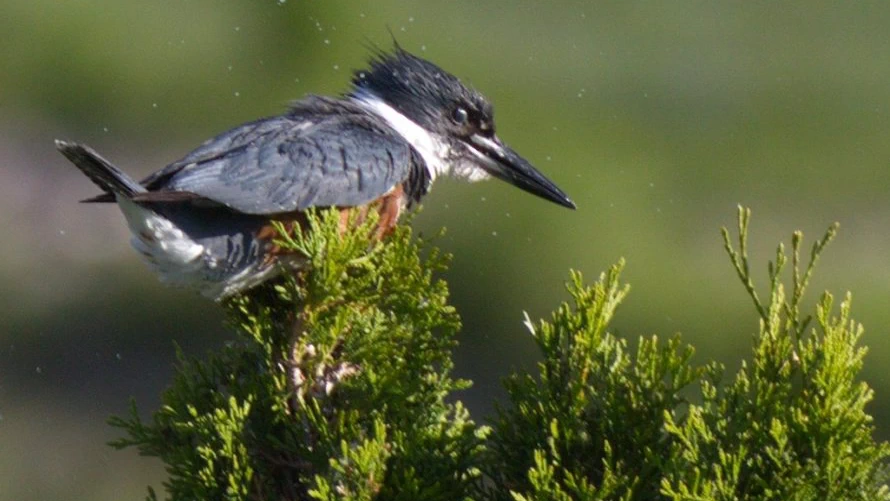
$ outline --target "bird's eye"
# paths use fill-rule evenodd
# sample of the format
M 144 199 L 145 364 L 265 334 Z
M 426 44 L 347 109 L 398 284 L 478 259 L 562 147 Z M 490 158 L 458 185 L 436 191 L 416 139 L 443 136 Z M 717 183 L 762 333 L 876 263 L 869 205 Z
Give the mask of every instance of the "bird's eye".
M 459 107 L 454 110 L 452 114 L 452 118 L 454 122 L 460 125 L 463 125 L 467 123 L 469 118 L 468 113 L 465 108 Z

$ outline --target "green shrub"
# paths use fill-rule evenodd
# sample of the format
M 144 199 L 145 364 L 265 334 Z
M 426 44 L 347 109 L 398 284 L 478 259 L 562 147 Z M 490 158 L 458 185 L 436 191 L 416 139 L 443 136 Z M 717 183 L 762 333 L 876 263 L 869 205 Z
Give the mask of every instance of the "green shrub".
M 807 266 L 800 264 L 801 234 L 792 237 L 790 295 L 782 284 L 788 258 L 782 245 L 769 269 L 769 298 L 761 302 L 749 272 L 746 245 L 749 211 L 739 209 L 738 251 L 724 229 L 725 246 L 761 320 L 750 360 L 726 382 L 720 364 L 692 366 L 693 349 L 676 336 L 664 342 L 654 336 L 640 338 L 635 349 L 607 328 L 629 287 L 620 283 L 621 261 L 590 287 L 574 272 L 568 286 L 572 304 L 562 304 L 548 321 L 526 322 L 542 353 L 538 374 L 509 376 L 506 383 L 510 398 L 487 427 L 475 425 L 453 393 L 469 385 L 451 378 L 451 350 L 460 322 L 447 301 L 447 285 L 434 277 L 447 260 L 403 225 L 384 243 L 369 243 L 374 217 L 341 235 L 336 211 L 311 215 L 311 231 L 282 240 L 282 246 L 307 255 L 307 265 L 298 273 L 226 304 L 238 338 L 220 351 L 199 359 L 180 356 L 177 375 L 149 423 L 141 420 L 134 406 L 130 417 L 111 419 L 126 435 L 112 445 L 137 447 L 142 454 L 162 458 L 170 475 L 165 488 L 168 499 L 380 500 L 724 500 L 888 500 L 887 467 L 890 445 L 873 440 L 874 424 L 864 408 L 874 395 L 858 377 L 866 349 L 856 346 L 863 328 L 850 319 L 850 295 L 835 312 L 833 297 L 826 292 L 817 306 L 814 329 L 799 308 L 816 259 L 835 234 L 836 226 L 814 245 Z

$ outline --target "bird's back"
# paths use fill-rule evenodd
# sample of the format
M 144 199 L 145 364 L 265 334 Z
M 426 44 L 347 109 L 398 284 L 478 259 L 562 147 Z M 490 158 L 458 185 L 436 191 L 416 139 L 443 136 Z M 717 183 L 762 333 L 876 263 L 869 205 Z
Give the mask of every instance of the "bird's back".
M 188 193 L 246 214 L 266 215 L 305 210 L 310 207 L 350 207 L 368 204 L 387 194 L 397 186 L 406 183 L 405 191 L 414 202 L 426 192 L 428 180 L 420 157 L 408 143 L 385 124 L 373 119 L 362 107 L 340 100 L 311 96 L 299 102 L 286 114 L 244 124 L 213 138 L 180 160 L 142 181 L 150 192 L 137 199 L 144 201 L 170 199 L 172 193 Z

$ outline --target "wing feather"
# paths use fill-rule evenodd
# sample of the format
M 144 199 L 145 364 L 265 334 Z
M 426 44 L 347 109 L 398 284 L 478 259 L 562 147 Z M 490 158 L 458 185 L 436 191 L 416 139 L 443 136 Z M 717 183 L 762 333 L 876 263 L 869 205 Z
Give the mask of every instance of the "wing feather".
M 389 128 L 375 123 L 361 110 L 345 105 L 340 109 L 325 109 L 325 113 L 311 113 L 304 100 L 304 105 L 285 115 L 248 123 L 213 138 L 183 158 L 143 180 L 142 184 L 152 191 L 188 192 L 247 214 L 269 214 L 287 212 L 318 206 L 355 206 L 370 202 L 384 195 L 400 183 L 408 181 L 415 185 L 422 160 L 406 141 Z M 330 107 L 336 106 L 336 102 L 322 98 L 313 98 Z

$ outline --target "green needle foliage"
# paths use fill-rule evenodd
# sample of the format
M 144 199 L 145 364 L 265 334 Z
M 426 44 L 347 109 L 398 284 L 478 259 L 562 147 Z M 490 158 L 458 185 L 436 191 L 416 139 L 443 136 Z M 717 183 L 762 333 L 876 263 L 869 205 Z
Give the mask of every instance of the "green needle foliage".
M 761 322 L 750 359 L 728 380 L 720 364 L 692 365 L 693 349 L 676 336 L 664 342 L 655 336 L 640 338 L 634 347 L 608 330 L 611 319 L 630 289 L 620 281 L 622 261 L 589 286 L 574 272 L 567 287 L 572 300 L 560 306 L 549 321 L 525 322 L 543 354 L 536 375 L 514 375 L 505 380 L 510 400 L 498 410 L 490 429 L 475 425 L 453 394 L 469 383 L 452 379 L 450 353 L 460 321 L 447 302 L 447 287 L 433 276 L 447 261 L 401 226 L 385 243 L 374 242 L 375 216 L 343 232 L 335 210 L 309 215 L 309 231 L 282 237 L 281 248 L 306 256 L 300 272 L 225 305 L 239 337 L 220 351 L 199 359 L 180 356 L 178 374 L 149 422 L 141 419 L 134 406 L 129 417 L 111 419 L 126 435 L 113 444 L 163 459 L 170 477 L 165 486 L 167 499 L 288 500 L 736 500 L 890 500 L 886 479 L 890 445 L 873 440 L 874 425 L 865 408 L 874 395 L 858 378 L 866 349 L 856 346 L 863 328 L 850 318 L 850 295 L 835 309 L 832 295 L 824 293 L 812 318 L 801 311 L 801 303 L 817 259 L 836 233 L 835 225 L 812 248 L 807 265 L 801 264 L 802 234 L 792 235 L 789 294 L 784 290 L 789 258 L 781 245 L 768 269 L 769 295 L 762 299 L 757 293 L 747 257 L 748 210 L 740 209 L 737 245 L 724 228 L 725 247 Z
M 873 441 L 874 426 L 864 407 L 874 396 L 866 384 L 857 380 L 866 349 L 856 346 L 863 328 L 851 320 L 849 293 L 835 314 L 832 295 L 825 293 L 816 309 L 816 328 L 806 331 L 811 318 L 800 313 L 801 301 L 817 258 L 836 233 L 836 224 L 814 245 L 805 269 L 800 260 L 802 234 L 795 233 L 792 239 L 791 294 L 788 298 L 781 280 L 788 258 L 781 244 L 769 269 L 769 299 L 764 303 L 756 293 L 747 258 L 747 234 L 750 211 L 739 208 L 738 250 L 733 247 L 727 230 L 723 230 L 726 249 L 761 318 L 750 361 L 727 384 L 722 382 L 723 368 L 715 362 L 699 368 L 689 365 L 693 350 L 676 338 L 661 344 L 656 336 L 640 338 L 636 351 L 605 329 L 628 289 L 619 283 L 620 262 L 590 288 L 575 273 L 569 287 L 574 305 L 562 304 L 551 320 L 528 325 L 543 354 L 538 377 L 514 376 L 508 379 L 509 405 L 500 410 L 488 441 L 488 459 L 485 469 L 494 481 L 488 498 L 502 500 L 888 500 L 887 463 L 890 445 Z M 698 383 L 699 394 L 692 399 L 691 383 Z
M 689 364 L 693 351 L 676 337 L 663 344 L 655 336 L 641 339 L 636 350 L 630 350 L 627 341 L 605 331 L 617 307 L 630 289 L 618 281 L 624 263 L 618 263 L 590 287 L 584 286 L 580 273 L 573 273 L 568 289 L 574 305 L 562 304 L 550 320 L 527 324 L 543 354 L 538 377 L 514 375 L 506 381 L 511 405 L 500 410 L 489 445 L 492 456 L 489 473 L 496 483 L 490 498 L 523 500 L 616 499 L 658 499 L 660 481 L 666 471 L 674 442 L 665 430 L 665 416 L 678 412 L 685 400 L 679 393 L 703 373 Z
M 662 493 L 670 500 L 717 499 L 808 500 L 890 500 L 890 491 L 885 483 L 890 445 L 872 440 L 874 424 L 864 408 L 874 395 L 865 383 L 857 380 L 866 350 L 856 346 L 864 328 L 850 318 L 851 296 L 848 292 L 837 313 L 833 313 L 834 297 L 826 291 L 816 306 L 816 328 L 806 332 L 812 317 L 801 314 L 800 305 L 814 266 L 825 246 L 834 238 L 838 225 L 831 226 L 822 239 L 813 244 L 808 265 L 801 271 L 801 232 L 792 235 L 791 297 L 787 297 L 781 277 L 788 261 L 782 244 L 769 268 L 769 301 L 763 304 L 755 292 L 745 249 L 750 210 L 739 209 L 738 250 L 733 247 L 727 230 L 723 230 L 725 247 L 760 316 L 760 329 L 754 344 L 752 358 L 724 388 L 711 380 L 702 382 L 702 404 L 691 406 L 687 416 L 665 415 L 666 430 L 675 441 L 671 458 L 671 471 L 662 479 Z
M 444 267 L 445 259 L 432 249 L 424 261 L 420 256 L 423 244 L 412 239 L 408 227 L 398 228 L 385 244 L 370 243 L 376 216 L 341 235 L 339 213 L 332 211 L 310 216 L 310 231 L 282 239 L 281 246 L 307 256 L 302 272 L 280 284 L 231 301 L 226 306 L 239 337 L 227 347 L 202 359 L 180 357 L 178 373 L 150 422 L 142 421 L 134 408 L 130 416 L 111 420 L 128 435 L 112 444 L 118 447 L 135 446 L 142 454 L 162 458 L 170 476 L 165 486 L 170 500 L 428 499 L 457 500 L 467 497 L 478 481 L 477 456 L 482 444 L 480 433 L 460 403 L 446 403 L 445 396 L 468 385 L 451 378 L 450 350 L 460 323 L 455 310 L 447 304 L 447 287 L 432 274 Z

